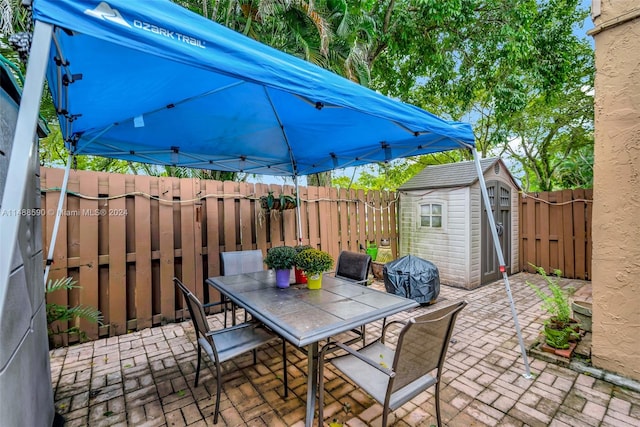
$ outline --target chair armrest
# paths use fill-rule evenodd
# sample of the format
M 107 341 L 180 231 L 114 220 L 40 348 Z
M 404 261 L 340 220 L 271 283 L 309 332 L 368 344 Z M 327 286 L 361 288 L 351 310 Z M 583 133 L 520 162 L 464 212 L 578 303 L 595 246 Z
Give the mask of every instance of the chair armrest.
M 392 321 L 386 324 L 381 333 L 381 337 L 380 340 L 383 344 L 385 341 L 385 335 L 388 328 L 390 326 L 395 324 L 404 326 L 406 325 L 406 321 L 402 321 L 396 320 L 397 321 Z
M 325 354 L 334 352 L 339 349 L 343 350 L 362 361 L 375 368 L 392 378 L 395 377 L 395 372 L 390 369 L 384 367 L 379 364 L 379 362 L 370 359 L 364 356 L 357 351 L 342 343 L 338 342 L 331 342 L 323 347 L 320 353 L 321 360 L 324 360 L 324 356 Z M 337 347 L 331 350 L 330 347 Z

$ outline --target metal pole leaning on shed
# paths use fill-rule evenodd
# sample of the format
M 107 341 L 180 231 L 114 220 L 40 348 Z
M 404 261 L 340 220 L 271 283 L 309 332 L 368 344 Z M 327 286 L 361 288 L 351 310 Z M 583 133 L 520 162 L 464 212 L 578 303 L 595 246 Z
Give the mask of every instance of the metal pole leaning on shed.
M 517 335 L 521 349 L 522 356 L 525 367 L 525 372 L 524 377 L 528 379 L 532 378 L 525 346 L 515 306 L 512 295 L 503 254 L 493 215 L 487 212 L 487 216 L 495 249 L 497 253 L 500 266 L 500 272 L 502 273 L 506 292 L 508 297 Z M 491 205 L 486 186 L 482 169 L 477 151 L 473 146 L 472 151 L 483 198 L 486 209 L 490 209 Z
M 3 213 L 0 217 L 0 240 L 6 249 L 0 258 L 0 307 L 5 294 L 5 290 L 9 280 L 11 265 L 13 261 L 19 226 L 21 217 L 17 214 L 22 210 L 28 178 L 30 155 L 39 155 L 31 152 L 37 147 L 33 142 L 36 132 L 39 111 L 49 53 L 50 43 L 53 27 L 49 24 L 36 21 L 24 87 L 22 94 L 5 185 L 1 206 Z
M 66 167 L 58 203 L 53 229 L 46 261 L 46 265 L 44 273 L 44 284 L 46 288 L 50 266 L 53 262 L 53 255 L 59 227 L 61 216 L 62 216 L 64 200 L 65 200 L 68 186 L 68 181 L 71 165 L 73 158 L 72 154 L 69 153 Z

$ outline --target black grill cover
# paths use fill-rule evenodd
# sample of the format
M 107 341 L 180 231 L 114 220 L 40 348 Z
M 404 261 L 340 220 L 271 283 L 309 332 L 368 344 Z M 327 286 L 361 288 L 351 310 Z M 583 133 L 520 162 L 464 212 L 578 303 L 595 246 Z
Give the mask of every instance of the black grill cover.
M 415 256 L 407 255 L 384 265 L 383 270 L 383 274 L 386 292 L 412 299 L 421 304 L 426 304 L 436 299 L 439 294 L 440 287 L 439 272 L 436 266 L 431 262 Z

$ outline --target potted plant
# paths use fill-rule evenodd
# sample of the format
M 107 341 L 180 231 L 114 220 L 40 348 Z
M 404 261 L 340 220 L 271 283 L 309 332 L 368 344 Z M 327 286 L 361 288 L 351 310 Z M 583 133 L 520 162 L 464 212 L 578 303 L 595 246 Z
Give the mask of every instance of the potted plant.
M 296 255 L 295 260 L 295 265 L 306 273 L 307 279 L 307 284 L 309 289 L 320 289 L 321 287 L 322 273 L 331 269 L 334 261 L 332 257 L 326 252 L 312 248 L 303 250 Z
M 578 328 L 579 330 L 579 323 L 571 317 L 571 308 L 569 298 L 575 291 L 575 288 L 569 287 L 564 291 L 558 284 L 561 274 L 561 270 L 554 270 L 555 278 L 548 276 L 542 267 L 533 266 L 536 270 L 544 279 L 549 287 L 550 293 L 546 293 L 533 283 L 526 281 L 526 284 L 533 289 L 542 302 L 541 308 L 548 313 L 550 317 L 544 321 L 544 326 L 543 333 L 547 345 L 556 349 L 566 349 L 570 347 L 569 341 L 579 339 Z
M 263 209 L 268 212 L 273 210 L 274 211 L 281 211 L 289 209 L 294 209 L 297 205 L 296 195 L 280 194 L 278 197 L 274 196 L 272 191 L 269 191 L 268 194 L 260 197 L 260 204 Z
M 307 282 L 307 278 L 303 269 L 299 268 L 296 264 L 294 271 L 295 275 L 295 282 L 298 284 L 306 284 Z M 304 250 L 313 248 L 309 245 L 299 245 L 295 247 L 296 252 L 299 253 L 303 251 Z
M 287 246 L 280 246 L 269 249 L 263 262 L 270 268 L 276 270 L 276 285 L 280 288 L 285 288 L 289 286 L 291 268 L 295 265 L 295 260 L 297 253 L 293 247 Z

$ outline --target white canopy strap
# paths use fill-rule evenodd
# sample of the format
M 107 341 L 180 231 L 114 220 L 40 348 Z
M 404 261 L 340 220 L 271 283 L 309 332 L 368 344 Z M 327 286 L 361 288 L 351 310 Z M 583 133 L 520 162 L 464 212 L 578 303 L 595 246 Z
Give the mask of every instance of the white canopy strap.
M 53 263 L 53 255 L 61 217 L 63 211 L 64 199 L 65 201 L 68 185 L 68 181 L 71 165 L 73 158 L 72 154 L 69 154 L 65 170 L 65 172 L 58 202 L 58 206 L 56 212 L 56 216 L 53 229 L 48 252 L 46 259 L 46 265 L 44 273 L 44 285 L 46 287 L 51 264 Z
M 528 379 L 533 379 L 531 373 L 525 346 L 522 335 L 514 302 L 511 291 L 504 258 L 493 215 L 487 211 L 487 216 L 496 252 L 498 257 L 500 272 L 502 273 L 506 291 L 508 297 L 517 335 L 521 349 L 523 360 L 525 367 L 525 372 L 523 376 Z M 474 146 L 472 151 L 483 198 L 485 206 L 488 210 L 492 205 L 490 202 L 482 169 L 477 151 Z

